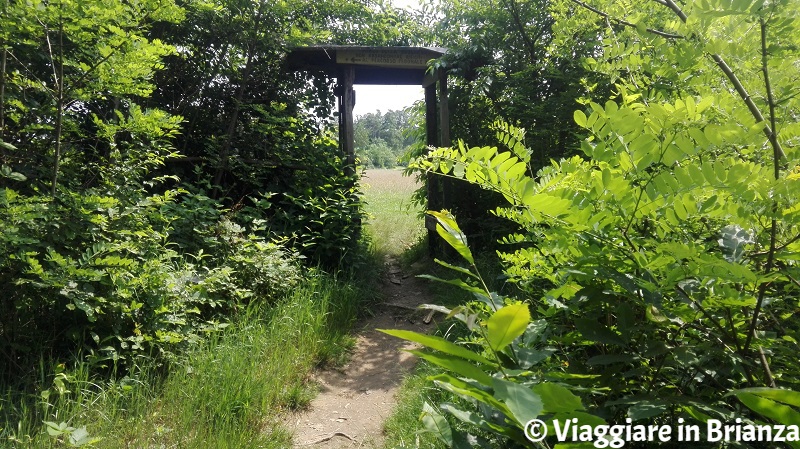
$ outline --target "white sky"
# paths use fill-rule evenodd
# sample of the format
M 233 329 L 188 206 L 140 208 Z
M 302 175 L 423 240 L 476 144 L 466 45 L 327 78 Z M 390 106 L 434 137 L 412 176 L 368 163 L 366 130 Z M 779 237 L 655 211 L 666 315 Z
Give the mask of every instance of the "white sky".
M 412 105 L 415 101 L 424 99 L 424 91 L 422 87 L 414 85 L 410 86 L 386 85 L 357 85 L 353 86 L 356 93 L 356 102 L 353 112 L 354 116 L 359 116 L 369 113 L 373 113 L 379 110 L 383 113 L 393 110 L 399 110 Z
M 390 110 L 400 110 L 412 105 L 415 101 L 424 99 L 424 91 L 421 86 L 404 86 L 390 85 L 386 86 L 376 85 L 355 85 L 354 87 L 356 94 L 356 103 L 354 107 L 354 116 L 363 115 L 367 113 L 373 113 L 379 110 L 384 113 Z M 392 4 L 397 7 L 409 9 L 415 9 L 419 7 L 419 0 L 391 0 Z

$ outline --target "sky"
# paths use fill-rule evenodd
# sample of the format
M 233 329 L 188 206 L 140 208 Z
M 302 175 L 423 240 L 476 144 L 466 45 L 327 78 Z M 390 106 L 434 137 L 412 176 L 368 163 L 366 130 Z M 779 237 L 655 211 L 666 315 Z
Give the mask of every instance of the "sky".
M 421 86 L 395 86 L 355 85 L 356 101 L 353 114 L 357 116 L 375 112 L 379 110 L 384 113 L 390 110 L 400 110 L 412 105 L 415 101 L 424 99 L 424 91 Z M 419 7 L 419 0 L 391 0 L 392 4 L 397 7 L 413 9 Z
M 353 86 L 356 93 L 356 101 L 353 112 L 354 116 L 359 116 L 369 113 L 373 113 L 379 110 L 384 113 L 390 110 L 399 110 L 412 105 L 415 101 L 424 99 L 424 92 L 422 86 L 370 85 L 357 85 Z

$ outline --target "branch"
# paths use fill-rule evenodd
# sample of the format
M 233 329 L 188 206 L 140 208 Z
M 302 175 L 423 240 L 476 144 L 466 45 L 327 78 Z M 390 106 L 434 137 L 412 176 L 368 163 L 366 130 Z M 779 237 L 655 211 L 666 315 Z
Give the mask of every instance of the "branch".
M 763 347 L 759 346 L 759 354 L 761 363 L 765 371 L 765 374 L 767 378 L 768 385 L 772 388 L 776 388 L 776 384 L 764 351 Z
M 762 70 L 764 74 L 765 86 L 767 91 L 770 110 L 770 124 L 774 127 L 776 123 L 774 101 L 771 91 L 771 87 L 768 69 L 766 23 L 763 18 L 759 19 L 760 29 L 762 60 Z M 759 294 L 750 325 L 744 347 L 746 351 L 754 338 L 760 312 L 762 308 L 767 288 L 770 283 L 763 283 L 759 289 Z M 777 250 L 777 219 L 772 217 L 770 229 L 770 242 L 768 252 L 766 265 L 764 270 L 767 274 L 775 267 L 775 254 Z M 773 153 L 774 173 L 775 179 L 779 179 L 780 173 L 780 158 L 784 156 L 774 131 L 767 125 L 765 129 L 769 129 L 768 137 L 773 148 Z M 777 201 L 773 200 L 772 207 L 774 213 L 778 213 L 778 206 Z
M 734 334 L 733 338 L 729 335 L 724 327 L 696 300 L 689 295 L 681 286 L 675 285 L 675 290 L 679 292 L 683 296 L 687 299 L 717 328 L 721 335 L 725 336 L 727 338 L 732 340 L 736 347 L 738 352 L 741 352 L 741 348 L 739 345 L 738 340 Z
M 511 14 L 515 24 L 518 29 L 528 51 L 531 64 L 536 64 L 535 55 L 535 42 L 531 40 L 527 33 L 524 25 L 521 20 L 517 6 L 514 0 L 504 0 L 503 2 L 509 10 Z
M 776 253 L 784 249 L 796 241 L 800 239 L 800 234 L 799 234 L 792 238 L 788 241 L 774 248 Z M 751 253 L 748 257 L 757 257 L 767 255 L 769 255 L 770 251 L 758 251 L 760 252 Z
M 570 0 L 574 3 L 605 18 L 618 24 L 633 28 L 638 28 L 637 25 L 627 21 L 613 17 L 608 14 L 585 3 L 580 0 Z M 646 32 L 670 39 L 684 39 L 684 36 L 666 32 L 650 28 L 646 28 Z
M 710 54 L 711 57 L 733 85 L 735 89 L 747 106 L 749 110 L 758 123 L 765 122 L 765 118 L 736 75 L 719 54 Z M 762 130 L 770 142 L 776 155 L 776 159 L 781 159 L 785 158 L 785 154 L 771 126 L 767 123 Z M 670 9 L 685 23 L 687 20 L 687 16 L 673 0 L 663 0 L 664 4 Z

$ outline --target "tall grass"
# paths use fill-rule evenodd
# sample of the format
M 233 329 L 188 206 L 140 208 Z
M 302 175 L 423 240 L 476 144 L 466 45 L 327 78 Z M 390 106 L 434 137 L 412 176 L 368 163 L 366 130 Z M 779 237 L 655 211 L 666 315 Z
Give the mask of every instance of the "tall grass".
M 0 447 L 48 448 L 67 447 L 72 443 L 104 448 L 176 447 L 185 448 L 284 448 L 290 446 L 291 435 L 278 424 L 282 411 L 304 407 L 314 395 L 314 385 L 308 382 L 308 374 L 317 365 L 339 361 L 353 343 L 348 333 L 365 292 L 351 283 L 339 281 L 328 275 L 316 273 L 290 295 L 275 304 L 253 306 L 227 329 L 170 363 L 167 373 L 151 361 L 144 361 L 127 376 L 111 381 L 94 381 L 86 364 L 81 362 L 71 370 L 41 362 L 39 390 L 21 394 L 18 389 L 6 388 L 0 403 Z
M 430 434 L 425 432 L 420 420 L 420 415 L 425 401 L 431 404 L 437 404 L 445 398 L 441 391 L 436 389 L 427 377 L 442 372 L 426 362 L 420 362 L 414 372 L 406 376 L 397 395 L 397 404 L 384 426 L 385 438 L 384 447 L 388 449 L 443 449 L 447 446 Z
M 370 218 L 368 222 L 369 231 L 376 249 L 377 253 L 397 256 L 415 247 L 425 235 L 424 222 L 419 216 L 420 208 L 411 203 L 411 196 L 420 186 L 413 177 L 403 176 L 402 170 L 392 169 L 368 169 L 362 178 L 362 183 L 364 187 L 365 210 Z

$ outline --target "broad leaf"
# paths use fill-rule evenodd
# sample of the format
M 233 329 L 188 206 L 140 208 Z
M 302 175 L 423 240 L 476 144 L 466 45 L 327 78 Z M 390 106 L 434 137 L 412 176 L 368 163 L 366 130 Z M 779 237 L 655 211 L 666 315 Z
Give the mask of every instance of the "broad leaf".
M 469 264 L 474 264 L 474 259 L 470 250 L 467 244 L 466 237 L 459 227 L 454 218 L 450 213 L 445 211 L 441 212 L 431 211 L 426 212 L 437 220 L 436 230 L 439 235 L 465 259 Z
M 533 391 L 538 394 L 542 401 L 543 405 L 543 412 L 548 413 L 571 412 L 579 410 L 585 410 L 579 397 L 574 394 L 564 386 L 558 384 L 547 382 L 534 385 Z
M 503 307 L 493 314 L 487 321 L 487 340 L 491 348 L 495 351 L 500 351 L 524 333 L 531 319 L 530 313 L 526 304 L 519 303 Z
M 440 351 L 444 353 L 492 366 L 496 364 L 481 355 L 463 347 L 453 343 L 440 337 L 428 335 L 406 330 L 398 330 L 376 329 L 379 331 L 402 339 L 419 343 L 427 347 Z
M 446 374 L 440 374 L 427 378 L 442 388 L 468 400 L 477 400 L 496 409 L 505 415 L 511 417 L 511 412 L 508 406 L 497 397 L 484 390 L 462 380 Z
M 522 427 L 529 421 L 538 417 L 543 412 L 543 405 L 541 397 L 531 389 L 523 385 L 501 379 L 494 378 L 493 382 L 495 397 L 505 403 L 513 416 L 510 416 Z
M 733 394 L 749 408 L 754 411 L 781 424 L 788 425 L 800 425 L 800 413 L 796 410 L 788 406 L 758 395 L 748 392 L 741 391 Z
M 765 398 L 771 399 L 785 404 L 800 407 L 800 392 L 786 389 L 762 387 L 756 387 L 752 388 L 739 389 L 725 396 L 733 395 L 737 395 L 741 393 L 748 393 Z
M 473 364 L 461 358 L 446 354 L 439 354 L 426 352 L 418 350 L 408 350 L 408 352 L 453 372 L 463 377 L 475 380 L 487 386 L 492 386 L 492 377 Z
M 422 423 L 426 430 L 434 435 L 449 447 L 452 447 L 453 441 L 452 431 L 446 419 L 431 406 L 426 401 L 423 405 L 423 409 L 421 419 Z

